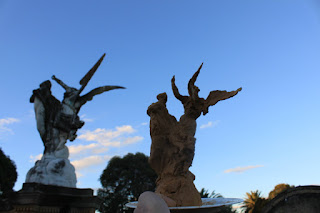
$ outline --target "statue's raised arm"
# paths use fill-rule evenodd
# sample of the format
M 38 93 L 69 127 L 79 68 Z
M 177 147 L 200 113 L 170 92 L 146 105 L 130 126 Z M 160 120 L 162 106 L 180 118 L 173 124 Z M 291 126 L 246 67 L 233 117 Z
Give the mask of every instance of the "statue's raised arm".
M 194 85 L 196 80 L 197 80 L 197 78 L 203 65 L 203 62 L 198 69 L 194 74 L 190 80 L 189 79 L 188 88 L 188 92 L 192 100 L 196 100 L 199 99 L 198 92 L 201 90 L 196 86 Z
M 71 88 L 72 87 L 70 87 L 67 85 L 61 80 L 55 77 L 57 76 L 53 75 L 51 78 L 55 81 L 67 91 L 67 90 Z
M 173 76 L 171 80 L 171 84 L 173 93 L 176 98 L 182 102 L 183 105 L 187 100 L 188 98 L 187 96 L 183 96 L 180 94 L 178 89 L 176 85 L 175 84 L 175 76 Z

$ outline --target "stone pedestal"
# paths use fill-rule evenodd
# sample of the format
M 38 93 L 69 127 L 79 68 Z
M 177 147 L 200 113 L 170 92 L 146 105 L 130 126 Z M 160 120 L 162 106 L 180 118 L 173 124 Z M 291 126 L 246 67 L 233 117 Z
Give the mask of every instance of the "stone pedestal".
M 97 197 L 93 195 L 93 189 L 83 189 L 62 187 L 49 185 L 45 185 L 36 183 L 24 183 L 22 189 L 16 193 L 12 201 L 13 208 L 15 208 L 10 212 L 29 213 L 41 212 L 60 213 L 94 213 L 96 209 L 98 209 L 102 201 Z

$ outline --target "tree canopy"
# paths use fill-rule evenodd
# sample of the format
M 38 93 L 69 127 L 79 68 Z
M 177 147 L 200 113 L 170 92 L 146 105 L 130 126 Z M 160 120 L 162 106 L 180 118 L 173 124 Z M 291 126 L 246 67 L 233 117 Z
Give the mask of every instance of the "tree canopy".
M 294 186 L 292 185 L 282 183 L 277 185 L 276 185 L 274 189 L 269 193 L 268 199 L 270 199 L 270 200 L 274 198 L 279 194 L 284 191 L 285 191 L 290 188 L 294 188 Z
M 16 165 L 15 165 L 14 161 L 11 160 L 10 157 L 5 155 L 1 148 L 0 149 L 0 190 L 4 195 L 8 193 L 13 191 L 13 188 L 18 176 L 16 169 Z
M 156 173 L 153 171 L 148 162 L 148 157 L 142 153 L 137 153 L 135 154 L 129 153 L 122 158 L 117 156 L 112 158 L 109 162 L 107 166 L 104 170 L 100 177 L 100 181 L 103 188 L 98 190 L 98 196 L 104 200 L 99 210 L 100 212 L 109 213 L 121 213 L 125 211 L 124 205 L 128 202 L 134 201 L 138 200 L 139 195 L 145 191 L 154 191 L 156 186 L 155 182 L 157 177 Z
M 282 183 L 277 185 L 276 185 L 272 191 L 270 191 L 268 198 L 265 198 L 261 196 L 261 192 L 257 190 L 255 191 L 251 191 L 250 193 L 246 193 L 246 197 L 244 201 L 244 205 L 241 207 L 243 208 L 245 213 L 260 213 L 264 207 L 269 201 L 273 199 L 279 194 L 282 192 L 283 192 L 290 188 L 294 188 L 295 186 L 287 184 Z
M 219 193 L 215 193 L 214 189 L 210 194 L 205 188 L 203 188 L 199 191 L 201 198 L 222 198 L 223 196 Z
M 1 148 L 0 149 L 0 211 L 10 211 L 12 208 L 12 206 L 9 199 L 8 198 L 13 190 L 14 185 L 17 179 L 17 175 L 16 166 L 14 162 L 10 159 L 10 157 L 5 155 Z
M 262 209 L 267 201 L 266 199 L 261 196 L 261 192 L 257 190 L 255 191 L 251 191 L 250 193 L 246 193 L 246 197 L 247 196 L 244 201 L 244 207 L 243 205 L 244 211 L 246 213 L 257 213 L 261 212 Z

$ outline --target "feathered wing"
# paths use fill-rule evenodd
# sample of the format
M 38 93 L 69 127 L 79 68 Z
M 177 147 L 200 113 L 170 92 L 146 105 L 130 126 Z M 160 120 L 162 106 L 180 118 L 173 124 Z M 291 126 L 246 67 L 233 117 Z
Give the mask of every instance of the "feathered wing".
M 228 92 L 224 90 L 224 91 L 219 90 L 211 91 L 206 100 L 203 113 L 204 115 L 209 112 L 208 111 L 209 106 L 213 106 L 214 105 L 218 102 L 222 100 L 225 100 L 234 96 L 240 91 L 243 89 L 241 87 L 234 91 Z
M 101 93 L 112 90 L 117 89 L 125 89 L 125 87 L 119 86 L 101 86 L 103 87 L 99 87 L 92 90 L 86 94 L 80 97 L 79 97 L 78 101 L 79 99 L 80 105 L 81 105 L 85 104 L 87 101 L 91 101 L 95 95 L 101 94 Z
M 80 81 L 79 84 L 80 82 L 81 88 L 79 90 L 79 95 L 82 92 L 92 77 L 100 65 L 104 58 L 106 54 L 104 53 L 101 57 L 96 63 L 86 74 Z

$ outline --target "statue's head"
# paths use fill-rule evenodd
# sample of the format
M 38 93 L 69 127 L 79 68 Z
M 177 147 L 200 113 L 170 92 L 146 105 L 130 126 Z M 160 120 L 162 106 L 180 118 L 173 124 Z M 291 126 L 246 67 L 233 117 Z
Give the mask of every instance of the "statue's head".
M 165 93 L 161 93 L 157 95 L 157 99 L 162 102 L 166 103 L 167 101 L 167 94 Z
M 197 86 L 194 86 L 194 90 L 195 94 L 198 94 L 200 90 Z
M 52 85 L 51 86 L 51 82 L 48 80 L 46 81 L 45 81 L 40 84 L 40 88 L 42 89 L 46 89 L 50 90 Z

